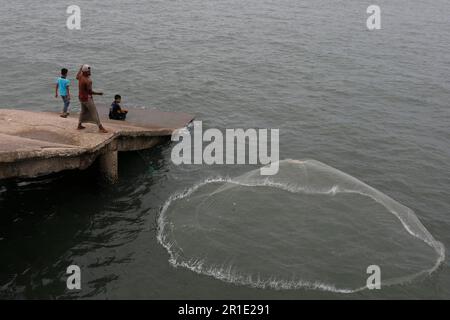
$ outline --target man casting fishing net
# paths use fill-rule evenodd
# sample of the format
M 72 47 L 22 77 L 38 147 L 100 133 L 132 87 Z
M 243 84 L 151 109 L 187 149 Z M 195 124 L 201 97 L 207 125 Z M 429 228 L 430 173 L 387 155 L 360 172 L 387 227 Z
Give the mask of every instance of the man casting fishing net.
M 79 118 L 78 130 L 85 129 L 85 128 L 82 124 L 87 122 L 96 124 L 99 128 L 99 132 L 104 133 L 108 132 L 101 124 L 97 110 L 93 100 L 93 95 L 103 95 L 103 92 L 96 92 L 92 90 L 92 81 L 90 77 L 91 73 L 91 67 L 86 64 L 81 66 L 76 78 L 79 82 L 79 98 L 81 105 L 81 110 Z

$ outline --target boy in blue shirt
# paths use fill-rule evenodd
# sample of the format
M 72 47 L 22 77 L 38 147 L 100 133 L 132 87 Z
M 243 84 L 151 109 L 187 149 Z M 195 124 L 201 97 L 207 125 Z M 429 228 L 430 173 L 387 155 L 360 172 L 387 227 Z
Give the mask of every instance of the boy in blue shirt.
M 119 95 L 115 95 L 114 100 L 114 101 L 111 105 L 110 111 L 109 114 L 109 118 L 115 120 L 125 120 L 128 112 L 127 110 L 121 108 L 120 104 L 121 102 L 121 96 Z
M 68 114 L 69 116 L 68 110 L 70 103 L 70 92 L 69 88 L 70 82 L 67 78 L 68 71 L 66 68 L 62 68 L 61 71 L 61 75 L 56 81 L 55 94 L 55 98 L 59 97 L 58 96 L 58 90 L 61 97 L 63 101 L 64 105 L 62 114 L 60 116 L 67 119 Z

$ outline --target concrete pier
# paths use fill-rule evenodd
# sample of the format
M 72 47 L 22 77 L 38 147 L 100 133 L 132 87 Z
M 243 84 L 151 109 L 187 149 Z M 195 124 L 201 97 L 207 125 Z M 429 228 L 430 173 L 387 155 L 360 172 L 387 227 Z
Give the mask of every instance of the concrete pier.
M 99 162 L 100 172 L 101 172 L 104 179 L 112 183 L 116 182 L 118 179 L 118 152 L 119 151 L 115 150 L 113 151 L 109 151 L 99 156 Z
M 58 113 L 48 112 L 36 112 L 20 110 L 0 109 L 0 179 L 40 176 L 65 170 L 80 169 L 86 169 L 98 159 L 100 173 L 108 180 L 113 182 L 118 179 L 118 152 L 148 149 L 163 141 L 168 139 L 174 130 L 184 127 L 193 120 L 193 116 L 183 113 L 162 112 L 155 110 L 142 110 L 138 109 L 130 111 L 130 120 L 124 121 L 106 120 L 104 108 L 100 107 L 99 111 L 104 126 L 109 132 L 105 134 L 99 133 L 96 125 L 86 124 L 85 130 L 77 130 L 78 115 L 74 114 L 66 118 L 61 118 Z

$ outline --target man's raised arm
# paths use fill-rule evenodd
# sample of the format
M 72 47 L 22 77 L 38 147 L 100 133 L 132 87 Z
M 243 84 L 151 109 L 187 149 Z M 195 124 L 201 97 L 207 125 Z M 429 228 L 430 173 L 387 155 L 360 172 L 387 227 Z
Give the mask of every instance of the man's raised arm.
M 79 80 L 81 76 L 82 72 L 82 67 L 84 66 L 81 66 L 76 76 L 76 79 Z

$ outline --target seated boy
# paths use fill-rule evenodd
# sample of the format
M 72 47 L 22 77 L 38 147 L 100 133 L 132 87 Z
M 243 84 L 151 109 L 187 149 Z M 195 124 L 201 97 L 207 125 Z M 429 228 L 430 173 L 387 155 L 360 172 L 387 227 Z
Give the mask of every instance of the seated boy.
M 111 105 L 110 111 L 109 114 L 109 118 L 115 120 L 125 120 L 126 116 L 128 112 L 127 110 L 121 108 L 120 104 L 121 102 L 121 96 L 119 95 L 115 95 L 114 100 L 114 101 Z

